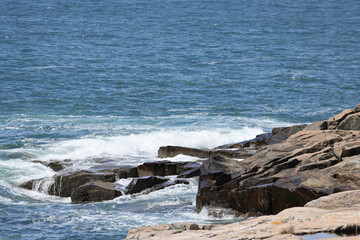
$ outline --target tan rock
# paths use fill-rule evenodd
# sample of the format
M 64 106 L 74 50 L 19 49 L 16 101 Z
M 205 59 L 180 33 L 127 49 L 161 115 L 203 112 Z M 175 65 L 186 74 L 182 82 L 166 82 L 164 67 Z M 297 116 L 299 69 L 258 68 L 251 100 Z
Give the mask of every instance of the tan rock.
M 356 112 L 360 112 L 360 103 L 358 103 L 355 108 L 354 111 Z
M 360 209 L 360 190 L 355 190 L 351 191 L 347 191 L 333 194 L 326 196 L 320 198 L 307 203 L 304 207 L 314 207 L 324 209 L 333 209 L 351 207 L 359 207 Z
M 337 127 L 338 129 L 345 130 L 360 130 L 360 112 L 357 113 L 348 115 L 343 121 L 341 121 Z
M 312 123 L 305 127 L 302 131 L 306 131 L 319 130 L 326 130 L 327 128 L 327 122 L 325 121 L 319 121 Z
M 345 208 L 333 210 L 328 210 L 316 208 L 305 207 L 297 207 L 284 210 L 276 215 L 264 216 L 249 220 L 225 225 L 215 225 L 209 230 L 204 230 L 203 226 L 198 226 L 200 230 L 185 230 L 183 226 L 181 229 L 172 229 L 172 225 L 164 225 L 152 227 L 145 227 L 130 230 L 126 239 L 153 239 L 151 240 L 164 239 L 170 240 L 179 239 L 213 239 L 215 240 L 232 239 L 302 239 L 298 236 L 309 234 L 322 233 L 336 233 L 340 234 L 342 232 L 355 233 L 357 226 L 360 230 L 360 207 Z M 187 226 L 190 224 L 183 224 Z
M 346 109 L 340 113 L 328 119 L 328 129 L 331 130 L 336 129 L 337 125 L 343 120 L 350 114 L 354 112 L 354 110 L 352 109 Z

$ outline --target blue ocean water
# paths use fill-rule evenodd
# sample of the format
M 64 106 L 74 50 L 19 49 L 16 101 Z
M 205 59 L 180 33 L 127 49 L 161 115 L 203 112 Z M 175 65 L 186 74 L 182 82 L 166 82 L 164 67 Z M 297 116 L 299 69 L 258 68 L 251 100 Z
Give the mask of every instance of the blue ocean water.
M 145 161 L 155 161 L 158 147 L 171 144 L 207 148 L 251 138 L 274 127 L 323 120 L 346 108 L 353 108 L 360 100 L 360 2 L 352 0 L 338 1 L 294 1 L 186 0 L 120 1 L 108 0 L 98 1 L 2 0 L 0 7 L 0 239 L 123 239 L 130 227 L 186 221 L 205 223 L 233 221 L 231 216 L 215 220 L 205 213 L 195 214 L 194 209 L 196 182 L 187 186 L 178 186 L 134 199 L 123 197 L 108 202 L 84 205 L 71 205 L 69 199 L 50 196 L 42 193 L 20 189 L 18 184 L 34 178 L 50 177 L 56 173 L 32 160 L 44 161 L 72 159 L 75 169 L 86 169 L 98 164 L 95 159 L 103 158 L 126 164 L 136 165 Z M 185 156 L 177 159 L 189 160 Z

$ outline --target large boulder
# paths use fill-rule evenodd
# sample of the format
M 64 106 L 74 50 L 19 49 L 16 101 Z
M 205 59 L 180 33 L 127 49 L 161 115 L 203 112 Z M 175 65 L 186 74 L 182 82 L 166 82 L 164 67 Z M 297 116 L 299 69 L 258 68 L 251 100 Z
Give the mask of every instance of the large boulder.
M 71 195 L 71 202 L 74 203 L 100 202 L 102 201 L 111 200 L 122 195 L 121 191 L 116 189 L 116 185 L 112 183 L 102 182 L 97 181 L 93 182 L 87 183 L 73 189 Z
M 82 185 L 86 183 L 94 181 L 111 182 L 115 182 L 116 178 L 116 174 L 113 172 L 99 172 L 81 171 L 77 171 L 79 172 L 65 173 L 56 175 L 52 178 L 50 180 L 46 179 L 39 179 L 31 180 L 27 182 L 20 185 L 21 187 L 32 190 L 39 189 L 39 185 L 47 185 L 47 194 L 54 195 L 62 197 L 70 197 L 73 189 Z

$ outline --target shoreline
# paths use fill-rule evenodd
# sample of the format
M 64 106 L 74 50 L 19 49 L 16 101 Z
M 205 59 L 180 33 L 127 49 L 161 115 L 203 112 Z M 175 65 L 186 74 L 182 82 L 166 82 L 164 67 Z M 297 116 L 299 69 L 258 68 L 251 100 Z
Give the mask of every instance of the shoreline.
M 129 231 L 126 239 L 206 239 L 271 239 L 302 239 L 301 236 L 316 234 L 336 234 L 337 237 L 347 239 L 358 239 L 360 235 L 360 164 L 360 103 L 353 109 L 347 109 L 326 121 L 316 122 L 293 131 L 295 127 L 274 129 L 271 137 L 267 142 L 259 147 L 255 154 L 236 164 L 229 156 L 209 156 L 209 159 L 203 162 L 200 168 L 199 185 L 197 199 L 197 206 L 198 212 L 204 206 L 230 208 L 248 216 L 260 216 L 255 218 L 237 223 L 221 225 L 198 225 L 194 223 L 174 224 L 136 228 Z M 278 134 L 273 143 L 268 143 Z M 314 235 L 313 239 L 319 239 Z

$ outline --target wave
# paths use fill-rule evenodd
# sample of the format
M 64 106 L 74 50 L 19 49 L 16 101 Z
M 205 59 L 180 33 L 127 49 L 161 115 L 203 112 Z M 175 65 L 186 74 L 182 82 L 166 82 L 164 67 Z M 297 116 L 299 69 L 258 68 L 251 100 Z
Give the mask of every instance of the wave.
M 108 137 L 99 136 L 93 137 L 87 137 L 50 143 L 45 146 L 41 149 L 27 149 L 35 158 L 41 160 L 57 160 L 70 159 L 74 160 L 102 158 L 122 158 L 126 159 L 137 158 L 156 158 L 159 146 L 176 145 L 187 147 L 202 148 L 210 148 L 229 143 L 233 143 L 253 138 L 258 134 L 264 132 L 259 128 L 254 128 L 244 127 L 238 130 L 228 129 L 220 129 L 193 131 L 191 130 L 162 130 L 137 134 L 123 135 Z

